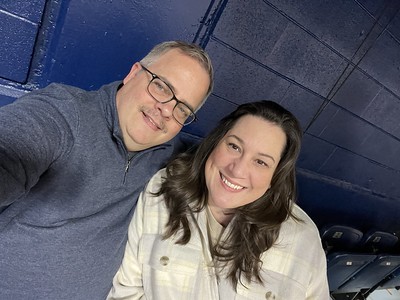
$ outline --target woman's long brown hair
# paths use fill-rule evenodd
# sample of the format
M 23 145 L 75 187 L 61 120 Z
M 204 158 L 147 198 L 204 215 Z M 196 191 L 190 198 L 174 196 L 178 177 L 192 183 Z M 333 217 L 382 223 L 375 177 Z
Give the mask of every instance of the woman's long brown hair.
M 241 117 L 248 115 L 259 117 L 282 128 L 286 135 L 286 143 L 279 163 L 272 178 L 270 189 L 262 196 L 254 202 L 238 208 L 233 211 L 234 216 L 229 227 L 230 229 L 225 240 L 219 242 L 212 250 L 216 265 L 223 266 L 235 289 L 242 276 L 248 281 L 255 280 L 261 282 L 260 271 L 262 266 L 261 255 L 273 246 L 278 237 L 281 224 L 288 218 L 292 217 L 298 220 L 292 213 L 292 206 L 297 196 L 295 170 L 295 164 L 300 151 L 302 132 L 298 121 L 294 115 L 278 104 L 272 101 L 260 101 L 240 105 L 237 109 L 220 121 L 218 125 L 195 149 L 179 155 L 167 165 L 167 175 L 156 195 L 163 195 L 167 207 L 169 211 L 169 217 L 164 238 L 168 238 L 174 235 L 179 235 L 178 243 L 183 245 L 189 242 L 191 235 L 188 218 L 191 211 L 199 212 L 204 209 L 207 204 L 208 191 L 205 180 L 205 164 L 209 156 L 228 131 L 232 128 Z

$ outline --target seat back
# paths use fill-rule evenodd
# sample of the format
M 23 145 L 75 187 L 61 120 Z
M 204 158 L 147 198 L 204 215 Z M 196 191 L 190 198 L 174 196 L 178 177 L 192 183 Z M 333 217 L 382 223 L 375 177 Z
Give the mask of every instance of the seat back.
M 362 242 L 364 250 L 376 253 L 392 253 L 392 251 L 395 247 L 398 242 L 398 237 L 392 233 L 380 231 L 371 231 L 364 234 Z
M 342 251 L 350 251 L 360 245 L 363 235 L 363 233 L 359 230 L 348 226 L 340 225 L 334 225 L 325 227 L 321 231 L 321 239 L 326 253 Z
M 391 289 L 393 288 L 400 289 L 400 267 L 390 274 L 385 282 L 378 287 L 378 289 Z
M 395 270 L 400 266 L 400 256 L 394 255 L 378 255 L 376 259 L 368 264 L 357 272 L 351 276 L 350 280 L 347 281 L 337 289 L 341 292 L 355 292 L 359 291 L 363 289 L 371 289 L 384 279 Z
M 335 291 L 355 274 L 361 270 L 365 267 L 370 263 L 376 259 L 376 255 L 362 254 L 338 253 L 332 253 L 327 255 L 327 269 L 329 288 L 331 292 Z

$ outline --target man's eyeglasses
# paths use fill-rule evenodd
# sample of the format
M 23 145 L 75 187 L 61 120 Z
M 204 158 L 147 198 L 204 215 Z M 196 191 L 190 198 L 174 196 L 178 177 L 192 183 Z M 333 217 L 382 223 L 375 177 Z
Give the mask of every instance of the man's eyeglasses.
M 155 74 L 142 65 L 140 66 L 152 76 L 147 88 L 148 93 L 158 102 L 164 104 L 174 100 L 176 101 L 172 114 L 174 118 L 180 125 L 184 126 L 188 125 L 197 119 L 195 114 L 189 106 L 183 102 L 177 99 L 175 95 L 170 86 Z

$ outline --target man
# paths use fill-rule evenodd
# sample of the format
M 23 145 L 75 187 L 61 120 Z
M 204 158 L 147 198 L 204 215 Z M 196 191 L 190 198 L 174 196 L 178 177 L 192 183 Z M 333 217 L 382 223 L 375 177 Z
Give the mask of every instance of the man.
M 181 42 L 167 42 L 156 46 L 141 62 L 136 62 L 122 82 L 115 82 L 104 86 L 97 91 L 88 92 L 74 87 L 57 84 L 53 84 L 42 90 L 32 92 L 0 109 L 0 299 L 83 299 L 88 300 L 105 299 L 112 284 L 112 279 L 121 262 L 125 246 L 127 229 L 139 194 L 150 177 L 162 166 L 173 150 L 171 139 L 175 137 L 182 127 L 195 119 L 195 112 L 203 103 L 211 91 L 213 83 L 212 67 L 208 55 L 198 46 Z

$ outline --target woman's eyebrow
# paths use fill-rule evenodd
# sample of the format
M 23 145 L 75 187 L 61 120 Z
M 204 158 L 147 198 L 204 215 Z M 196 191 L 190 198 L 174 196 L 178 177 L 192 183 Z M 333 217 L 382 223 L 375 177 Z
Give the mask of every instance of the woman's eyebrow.
M 271 159 L 274 163 L 276 162 L 273 156 L 270 155 L 265 153 L 259 152 L 258 155 Z M 232 134 L 227 136 L 233 138 L 234 138 L 238 140 L 241 144 L 245 145 L 245 144 L 244 140 L 237 136 L 238 135 Z

